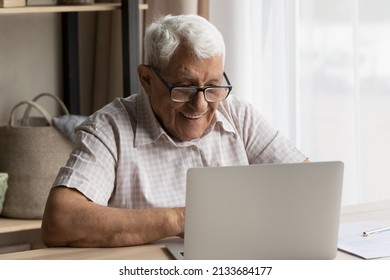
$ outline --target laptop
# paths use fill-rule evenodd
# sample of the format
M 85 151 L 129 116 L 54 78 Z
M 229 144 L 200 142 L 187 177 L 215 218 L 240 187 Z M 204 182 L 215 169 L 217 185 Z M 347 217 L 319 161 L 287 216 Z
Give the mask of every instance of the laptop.
M 340 161 L 324 162 L 273 164 L 266 164 L 243 166 L 193 168 L 188 170 L 187 181 L 185 223 L 185 239 L 165 243 L 166 247 L 176 259 L 198 259 L 202 260 L 249 259 L 287 260 L 294 259 L 332 259 L 336 257 L 341 202 L 344 164 Z

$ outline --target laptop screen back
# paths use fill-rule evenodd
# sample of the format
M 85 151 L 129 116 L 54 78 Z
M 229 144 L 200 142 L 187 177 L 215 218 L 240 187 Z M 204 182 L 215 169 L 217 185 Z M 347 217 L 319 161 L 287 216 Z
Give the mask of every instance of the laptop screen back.
M 189 169 L 187 177 L 186 212 L 184 250 L 184 259 L 332 259 L 336 256 L 343 176 L 343 162 L 314 162 L 312 163 L 282 164 L 272 164 L 229 167 L 210 167 Z

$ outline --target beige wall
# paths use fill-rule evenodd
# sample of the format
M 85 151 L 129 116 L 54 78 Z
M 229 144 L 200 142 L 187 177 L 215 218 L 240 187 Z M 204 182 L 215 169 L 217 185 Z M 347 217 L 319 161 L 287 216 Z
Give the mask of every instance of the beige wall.
M 60 37 L 60 17 L 56 14 L 22 14 L 20 15 L 0 15 L 0 125 L 5 124 L 8 120 L 10 111 L 13 105 L 21 100 L 30 99 L 37 94 L 41 92 L 48 92 L 61 96 L 61 72 L 59 70 L 62 64 L 61 60 Z M 53 107 L 53 103 L 43 100 L 41 104 L 46 104 Z
M 8 122 L 10 112 L 13 106 L 19 101 L 32 98 L 42 92 L 49 92 L 62 98 L 62 61 L 61 14 L 55 13 L 51 14 L 31 14 L 9 15 L 0 15 L 0 126 Z M 95 41 L 95 13 L 83 13 L 79 18 L 79 25 L 83 28 L 79 31 L 80 47 L 79 53 L 80 61 L 80 85 L 82 114 L 91 114 L 90 96 L 92 91 L 93 60 L 95 55 L 93 45 Z M 50 109 L 51 114 L 59 113 L 54 102 L 49 99 L 43 99 L 39 103 Z

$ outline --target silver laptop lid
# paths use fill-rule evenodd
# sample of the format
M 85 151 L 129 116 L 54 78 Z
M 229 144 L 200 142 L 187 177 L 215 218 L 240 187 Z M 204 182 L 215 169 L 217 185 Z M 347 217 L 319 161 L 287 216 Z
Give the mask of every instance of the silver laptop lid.
M 332 259 L 336 256 L 343 176 L 343 162 L 314 162 L 310 163 L 254 165 L 246 166 L 196 168 L 188 170 L 187 183 L 184 252 L 184 259 Z

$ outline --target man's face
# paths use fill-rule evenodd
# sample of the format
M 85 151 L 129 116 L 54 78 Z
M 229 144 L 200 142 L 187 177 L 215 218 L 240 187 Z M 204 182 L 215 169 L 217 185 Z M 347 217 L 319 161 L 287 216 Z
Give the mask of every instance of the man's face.
M 182 103 L 175 102 L 171 100 L 168 88 L 164 85 L 150 67 L 148 73 L 149 85 L 144 88 L 149 96 L 151 107 L 162 125 L 170 135 L 184 141 L 200 138 L 214 120 L 214 116 L 218 106 L 218 102 L 209 103 L 205 100 L 203 92 L 198 92 L 194 99 L 188 102 Z M 160 69 L 158 69 L 164 79 L 171 85 L 184 85 L 202 87 L 209 85 L 220 85 L 223 74 L 222 58 L 218 57 L 202 60 L 197 59 L 188 53 L 184 47 L 179 47 L 174 54 L 169 64 Z

